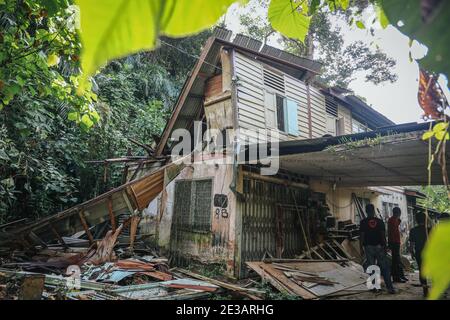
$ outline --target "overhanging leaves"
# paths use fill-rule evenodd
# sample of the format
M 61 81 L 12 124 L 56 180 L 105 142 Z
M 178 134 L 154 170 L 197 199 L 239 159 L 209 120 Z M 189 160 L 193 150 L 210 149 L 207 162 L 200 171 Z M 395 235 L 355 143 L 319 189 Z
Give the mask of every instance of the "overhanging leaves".
M 272 0 L 268 10 L 268 18 L 273 28 L 287 37 L 297 39 L 303 42 L 308 32 L 311 18 L 308 14 L 308 6 L 307 1 L 283 0 Z
M 94 1 L 88 0 L 77 0 L 81 13 L 81 33 L 83 45 L 82 66 L 84 73 L 84 78 L 80 86 L 81 90 L 87 78 L 108 61 L 112 59 L 120 57 L 145 49 L 154 48 L 159 34 L 164 34 L 172 36 L 183 36 L 194 33 L 213 25 L 235 0 L 195 0 L 191 1 L 175 0 L 98 0 Z
M 421 0 L 405 0 L 401 1 L 397 0 L 379 0 L 389 21 L 402 32 L 413 39 L 417 40 L 428 47 L 428 52 L 426 56 L 418 62 L 425 69 L 439 73 L 450 74 L 450 62 L 447 58 L 447 54 L 450 43 L 450 34 L 447 27 L 450 20 L 450 1 L 441 1 L 433 5 L 422 7 L 428 10 L 422 9 Z M 403 26 L 396 26 L 400 20 Z
M 443 223 L 440 223 L 431 233 L 423 254 L 424 262 L 424 266 L 423 266 L 425 275 L 429 277 L 433 280 L 433 284 L 429 298 L 432 299 L 437 299 L 447 288 L 450 283 L 450 274 L 449 270 L 450 262 L 450 222 Z

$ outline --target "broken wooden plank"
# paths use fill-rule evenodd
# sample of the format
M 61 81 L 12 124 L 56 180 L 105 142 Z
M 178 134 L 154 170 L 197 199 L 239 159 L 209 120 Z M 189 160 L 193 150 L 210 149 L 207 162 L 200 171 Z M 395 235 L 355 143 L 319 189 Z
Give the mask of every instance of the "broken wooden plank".
M 325 285 L 329 285 L 338 284 L 338 283 L 319 276 L 306 276 L 302 275 L 297 272 L 291 272 L 285 271 L 284 274 L 289 278 L 293 278 L 302 282 L 311 282 L 320 284 Z
M 131 217 L 130 226 L 130 242 L 129 249 L 132 250 L 133 250 L 134 246 L 134 242 L 136 237 L 137 232 L 137 228 L 140 220 L 140 217 L 136 215 L 135 215 Z
M 334 257 L 326 250 L 325 250 L 323 242 L 322 244 L 319 244 L 319 247 L 325 254 L 329 259 L 334 259 Z
M 311 251 L 315 253 L 321 260 L 326 260 L 317 252 L 318 251 L 313 248 L 311 248 Z M 318 246 L 317 248 L 319 248 Z
M 281 271 L 277 270 L 270 265 L 271 264 L 261 263 L 260 267 L 266 272 L 267 272 L 269 276 L 274 277 L 277 281 L 281 282 L 283 286 L 296 295 L 301 297 L 304 299 L 311 299 L 316 298 L 316 296 L 304 288 L 292 281 Z
M 189 271 L 184 269 L 178 268 L 176 268 L 176 270 L 193 278 L 208 282 L 234 292 L 236 292 L 245 296 L 253 300 L 259 300 L 260 298 L 254 295 L 258 295 L 265 294 L 261 291 L 253 289 L 245 288 L 218 280 L 214 279 L 198 274 Z
M 115 232 L 116 230 L 116 222 L 115 217 L 113 211 L 112 196 L 108 197 L 108 211 L 110 219 L 111 227 L 112 231 Z
M 54 234 L 58 241 L 64 248 L 68 248 L 67 244 L 66 243 L 54 227 L 52 223 L 49 223 L 49 227 L 53 234 Z
M 334 239 L 333 238 L 333 243 L 340 249 L 347 259 L 351 260 L 352 259 L 354 258 L 350 256 L 342 246 L 341 244 Z
M 276 279 L 268 275 L 260 266 L 260 262 L 246 262 L 246 265 L 251 269 L 255 271 L 261 278 L 264 282 L 268 282 L 275 288 L 279 291 L 283 293 L 293 294 L 287 289 Z
M 314 259 L 289 259 L 287 258 L 285 259 L 267 258 L 263 260 L 263 262 L 270 263 L 275 263 L 273 262 L 280 263 L 299 262 L 313 263 L 318 262 L 318 263 L 323 262 L 338 262 L 336 263 L 343 262 L 347 262 L 350 260 L 346 259 L 330 259 L 326 260 Z
M 79 214 L 79 217 L 84 230 L 88 237 L 89 241 L 91 245 L 94 243 L 94 239 L 91 232 L 90 233 L 89 227 L 85 218 L 84 211 L 85 210 L 81 209 L 78 214 Z
M 299 272 L 308 276 L 317 276 L 317 274 L 316 273 L 312 273 L 299 270 L 294 267 L 290 266 L 291 267 L 286 267 L 285 265 L 276 263 L 273 263 L 274 268 L 285 271 Z
M 47 248 L 47 244 L 32 231 L 30 231 L 30 233 L 28 235 L 29 239 L 36 243 L 40 244 L 43 248 Z
M 325 242 L 325 243 L 336 256 L 336 258 L 343 258 L 341 254 L 338 253 L 328 241 Z

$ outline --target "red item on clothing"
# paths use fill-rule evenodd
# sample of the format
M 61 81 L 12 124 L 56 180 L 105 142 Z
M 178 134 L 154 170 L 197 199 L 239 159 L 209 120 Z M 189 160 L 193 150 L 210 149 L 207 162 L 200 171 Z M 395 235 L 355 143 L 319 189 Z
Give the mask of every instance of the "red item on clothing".
M 401 220 L 393 216 L 389 218 L 388 223 L 388 242 L 391 243 L 395 243 L 400 244 L 400 234 L 399 227 Z

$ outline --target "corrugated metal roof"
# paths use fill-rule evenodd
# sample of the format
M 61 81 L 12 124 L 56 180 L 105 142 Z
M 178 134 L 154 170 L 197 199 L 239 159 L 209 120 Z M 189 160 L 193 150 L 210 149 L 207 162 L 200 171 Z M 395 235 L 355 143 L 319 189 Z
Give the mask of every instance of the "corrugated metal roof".
M 295 55 L 277 48 L 273 47 L 269 45 L 264 45 L 261 49 L 261 53 L 274 57 L 299 66 L 299 68 L 305 68 L 309 70 L 316 71 L 316 72 L 320 71 L 322 64 L 319 62 L 306 58 Z
M 221 39 L 226 41 L 230 41 L 232 35 L 232 31 L 225 28 L 219 27 L 215 27 L 213 31 L 213 36 L 219 39 Z
M 241 34 L 237 34 L 233 41 L 234 44 L 250 49 L 255 51 L 259 51 L 262 45 L 262 42 L 257 40 Z

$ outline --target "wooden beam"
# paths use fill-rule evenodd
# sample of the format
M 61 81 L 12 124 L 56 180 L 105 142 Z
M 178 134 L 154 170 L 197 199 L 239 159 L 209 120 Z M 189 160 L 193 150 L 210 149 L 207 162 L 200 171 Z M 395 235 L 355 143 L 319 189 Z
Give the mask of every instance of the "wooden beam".
M 137 232 L 137 228 L 140 220 L 140 217 L 136 215 L 136 216 L 131 217 L 130 226 L 130 247 L 129 245 L 130 250 L 133 250 L 134 246 L 134 242 L 136 237 Z
M 36 242 L 43 246 L 43 248 L 47 248 L 47 244 L 32 231 L 29 234 L 29 238 L 34 242 Z
M 108 212 L 109 214 L 112 231 L 114 234 L 116 230 L 116 223 L 115 216 L 113 212 L 112 196 L 108 197 Z
M 313 136 L 312 133 L 312 113 L 311 104 L 310 89 L 309 84 L 306 85 L 307 97 L 307 102 L 308 120 L 309 133 L 309 137 L 311 140 Z
M 78 213 L 79 215 L 80 220 L 84 230 L 86 233 L 88 237 L 89 241 L 91 245 L 95 242 L 94 241 L 92 234 L 89 229 L 89 227 L 85 218 L 84 211 L 82 208 Z
M 60 244 L 64 247 L 66 248 L 68 247 L 67 245 L 63 239 L 60 235 L 55 228 L 52 223 L 49 223 L 49 227 L 52 232 L 55 236 Z
M 134 212 L 134 210 L 128 197 L 128 195 L 126 191 L 125 191 L 121 193 L 124 200 L 130 212 L 130 214 L 133 214 Z
M 326 250 L 324 247 L 324 246 L 323 242 L 322 244 L 319 244 L 319 248 L 323 251 L 328 258 L 333 259 L 335 258 L 327 251 Z
M 182 108 L 192 86 L 195 80 L 199 75 L 200 70 L 213 44 L 215 39 L 214 37 L 210 37 L 207 41 L 203 50 L 193 70 L 191 75 L 187 81 L 180 94 L 172 114 L 166 127 L 163 133 L 160 141 L 156 149 L 155 155 L 161 155 L 164 149 L 166 143 L 169 138 L 170 134 L 178 116 Z

